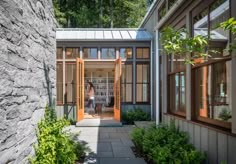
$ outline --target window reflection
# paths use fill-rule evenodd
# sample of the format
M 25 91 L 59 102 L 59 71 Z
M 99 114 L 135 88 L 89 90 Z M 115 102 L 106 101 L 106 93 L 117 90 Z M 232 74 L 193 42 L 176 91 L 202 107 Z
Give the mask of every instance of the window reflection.
M 102 54 L 101 58 L 104 59 L 115 59 L 116 57 L 115 48 L 102 48 L 101 51 L 102 52 L 101 56 Z
M 98 58 L 97 53 L 97 48 L 84 48 L 83 51 L 83 58 L 86 59 L 97 59 Z

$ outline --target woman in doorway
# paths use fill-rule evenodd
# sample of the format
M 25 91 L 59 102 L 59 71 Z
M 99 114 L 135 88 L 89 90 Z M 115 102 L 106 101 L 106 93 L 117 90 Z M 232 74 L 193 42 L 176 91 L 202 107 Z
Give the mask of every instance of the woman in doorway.
M 88 102 L 87 107 L 91 108 L 91 105 L 94 110 L 95 113 L 95 93 L 94 84 L 93 86 L 92 82 L 88 82 L 88 92 L 87 90 L 88 93 L 87 94 L 89 98 Z

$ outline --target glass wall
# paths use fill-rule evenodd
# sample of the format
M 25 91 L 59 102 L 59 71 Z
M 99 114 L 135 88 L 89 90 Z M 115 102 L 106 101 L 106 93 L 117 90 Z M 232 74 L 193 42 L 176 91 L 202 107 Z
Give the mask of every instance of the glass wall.
M 119 54 L 120 52 L 120 57 L 124 59 L 127 58 L 128 59 L 132 59 L 132 54 L 133 56 L 132 52 L 132 48 L 120 48 Z
M 65 78 L 66 76 L 65 80 L 66 96 L 65 95 L 66 99 L 65 102 L 68 103 L 75 103 L 76 89 L 75 85 L 76 83 L 76 64 L 74 63 L 66 63 L 65 74 Z
M 79 48 L 66 48 L 65 53 L 65 59 L 76 59 L 78 57 L 79 58 L 80 57 L 79 52 Z
M 149 93 L 150 94 L 149 88 L 150 86 L 150 72 L 149 63 L 137 63 L 136 66 L 136 98 L 136 102 L 149 102 L 150 97 Z
M 83 48 L 83 58 L 86 59 L 97 59 L 98 57 L 98 49 L 96 48 Z
M 104 59 L 115 59 L 116 57 L 116 55 L 115 48 L 101 48 L 101 58 Z
M 122 95 L 121 98 L 122 102 L 128 103 L 132 103 L 133 99 L 132 100 L 133 96 L 132 97 L 133 93 L 133 86 L 132 88 L 133 84 L 133 64 L 131 63 L 125 63 L 122 65 L 122 69 L 121 86 L 121 90 L 122 88 L 121 95 Z
M 62 104 L 63 102 L 63 63 L 61 62 L 57 62 L 56 69 L 56 85 L 57 89 L 56 87 L 57 91 L 57 104 Z

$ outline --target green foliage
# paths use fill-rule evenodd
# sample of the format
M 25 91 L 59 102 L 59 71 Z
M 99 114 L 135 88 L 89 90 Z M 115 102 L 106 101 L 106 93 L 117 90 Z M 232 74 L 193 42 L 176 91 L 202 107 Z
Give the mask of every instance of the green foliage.
M 79 142 L 74 142 L 71 136 L 64 130 L 63 132 L 63 128 L 69 125 L 68 121 L 64 119 L 58 120 L 56 119 L 55 114 L 50 108 L 46 107 L 45 112 L 45 119 L 41 120 L 38 124 L 37 139 L 38 143 L 34 146 L 36 155 L 33 159 L 29 159 L 32 164 L 54 164 L 65 163 L 70 164 L 74 163 L 76 159 L 80 158 L 83 151 L 83 147 L 81 146 Z
M 142 111 L 143 110 L 139 108 L 135 108 L 135 109 L 131 111 L 127 111 L 123 113 L 122 114 L 122 119 L 125 123 L 130 124 L 134 124 L 134 121 L 150 121 L 150 116 L 146 113 Z
M 187 29 L 182 29 L 176 30 L 170 27 L 167 27 L 162 30 L 161 35 L 161 43 L 163 47 L 163 51 L 168 55 L 173 55 L 182 56 L 185 61 L 186 64 L 190 64 L 194 65 L 194 59 L 199 58 L 206 57 L 210 56 L 206 53 L 206 49 L 208 42 L 206 37 L 198 35 L 199 36 L 190 37 L 189 33 L 185 30 Z
M 226 121 L 227 121 L 231 118 L 232 118 L 231 112 L 226 108 L 224 108 L 219 114 L 219 116 L 218 116 L 221 120 Z
M 111 0 L 72 0 L 68 1 L 64 0 L 53 0 L 55 16 L 60 26 L 64 27 L 68 27 L 93 28 L 102 27 L 107 28 L 112 26 L 117 28 L 126 27 L 137 27 L 140 23 L 146 13 L 148 4 L 152 3 L 152 0 Z M 137 13 L 137 8 L 139 10 Z
M 223 28 L 225 30 L 230 30 L 234 35 L 236 32 L 236 21 L 233 17 L 224 22 L 220 23 L 219 27 Z
M 236 20 L 233 18 L 228 19 L 227 21 L 220 23 L 220 24 L 217 28 L 219 27 L 224 29 L 226 31 L 230 31 L 233 33 L 231 34 L 236 34 Z M 236 49 L 236 43 L 231 43 L 233 44 L 230 44 L 228 49 L 227 49 L 230 53 L 231 51 Z M 233 40 L 236 41 L 236 39 Z
M 134 130 L 131 134 L 132 139 L 137 147 L 145 154 L 149 157 L 148 158 L 156 162 L 157 163 L 184 163 L 188 164 L 197 163 L 202 163 L 206 157 L 200 152 L 194 149 L 192 145 L 188 143 L 188 137 L 186 133 L 182 132 L 181 132 L 176 128 L 175 127 L 174 122 L 172 121 L 170 126 L 164 125 L 162 125 L 158 127 L 151 127 L 148 129 L 142 129 L 138 128 Z

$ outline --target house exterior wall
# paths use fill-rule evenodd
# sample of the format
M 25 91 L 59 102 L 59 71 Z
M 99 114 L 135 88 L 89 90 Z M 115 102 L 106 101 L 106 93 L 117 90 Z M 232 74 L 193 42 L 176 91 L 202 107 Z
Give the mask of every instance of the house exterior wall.
M 159 64 L 159 69 L 162 72 L 159 74 L 160 78 L 161 87 L 159 91 L 161 103 L 161 108 L 155 108 L 157 113 L 161 111 L 162 121 L 163 123 L 170 124 L 172 119 L 175 123 L 175 124 L 180 130 L 188 133 L 190 138 L 190 142 L 199 150 L 207 154 L 207 159 L 206 163 L 218 163 L 225 162 L 231 164 L 236 163 L 236 159 L 235 155 L 236 147 L 236 102 L 234 101 L 236 96 L 236 77 L 232 74 L 236 68 L 236 61 L 235 52 L 232 53 L 231 58 L 231 73 L 232 71 L 231 80 L 231 88 L 232 114 L 232 120 L 231 129 L 226 130 L 216 126 L 198 121 L 194 119 L 193 105 L 195 100 L 193 98 L 194 94 L 193 92 L 192 69 L 190 65 L 186 65 L 186 107 L 186 116 L 177 116 L 169 112 L 168 105 L 168 79 L 167 62 L 168 60 L 166 55 L 162 55 L 162 51 L 156 51 L 153 56 L 161 56 L 161 64 Z M 181 2 L 177 9 L 170 13 L 167 12 L 167 18 L 163 18 L 166 20 L 161 22 L 157 19 L 155 20 L 155 24 L 152 29 L 150 26 L 153 24 L 153 16 L 146 17 L 147 20 L 143 21 L 142 27 L 146 29 L 152 34 L 154 28 L 154 31 L 159 34 L 155 41 L 160 43 L 159 37 L 160 29 L 167 25 L 170 25 L 179 28 L 182 20 L 186 22 L 186 26 L 187 30 L 192 28 L 191 22 L 191 18 L 192 10 L 196 7 L 200 6 L 205 7 L 215 1 L 213 0 L 206 1 L 200 0 L 188 1 L 186 0 Z M 150 12 L 149 15 L 156 14 L 158 18 L 158 10 L 163 2 L 163 0 L 156 0 L 153 11 L 157 12 Z M 236 12 L 232 8 L 231 13 L 231 17 L 236 17 Z M 231 7 L 236 5 L 236 1 L 230 0 L 230 5 Z M 155 97 L 154 102 L 157 101 L 157 93 L 155 93 L 154 96 Z M 178 0 L 175 2 L 179 2 L 182 0 Z M 155 32 L 152 36 L 155 37 Z M 231 39 L 233 40 L 234 36 L 233 35 Z M 159 45 L 158 43 L 155 45 Z M 156 77 L 153 79 L 157 79 Z M 157 120 L 157 124 L 159 123 Z
M 55 32 L 56 22 L 54 18 L 53 7 L 52 2 L 47 0 L 34 1 L 2 0 L 0 2 L 0 88 L 0 163 L 16 163 L 14 164 L 28 163 L 29 155 L 34 155 L 33 145 L 36 141 L 36 129 L 38 121 L 43 117 L 46 104 L 52 103 L 55 98 L 55 87 L 56 73 L 55 69 L 56 59 L 55 55 L 56 51 L 56 47 Z

